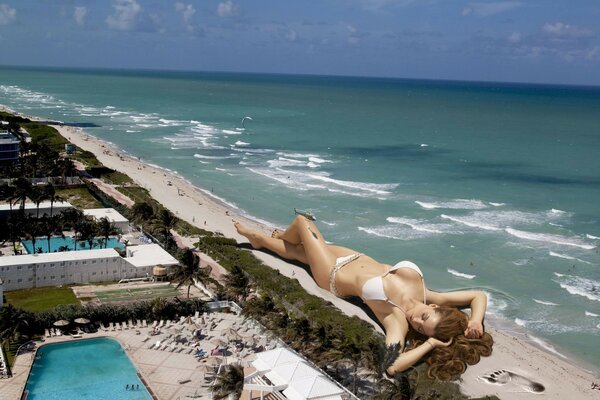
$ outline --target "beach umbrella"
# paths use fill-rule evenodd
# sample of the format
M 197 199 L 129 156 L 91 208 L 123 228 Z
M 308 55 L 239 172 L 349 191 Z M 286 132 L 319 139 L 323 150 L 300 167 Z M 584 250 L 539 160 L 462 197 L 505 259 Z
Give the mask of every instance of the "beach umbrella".
M 228 328 L 221 331 L 221 336 L 230 340 L 239 340 L 242 338 L 241 336 L 235 329 L 231 328 Z
M 69 321 L 65 320 L 59 320 L 55 322 L 54 323 L 53 325 L 57 327 L 64 327 L 69 325 Z
M 90 323 L 90 320 L 86 318 L 78 318 L 74 320 L 75 323 L 85 325 Z

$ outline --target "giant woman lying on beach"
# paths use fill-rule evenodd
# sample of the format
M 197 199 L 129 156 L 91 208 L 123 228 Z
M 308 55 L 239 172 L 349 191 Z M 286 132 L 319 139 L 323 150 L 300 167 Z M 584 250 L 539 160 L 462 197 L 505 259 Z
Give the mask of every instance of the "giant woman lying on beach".
M 343 247 L 328 244 L 314 223 L 304 216 L 298 214 L 285 231 L 275 230 L 271 236 L 252 230 L 236 221 L 235 226 L 239 234 L 247 238 L 254 249 L 268 249 L 285 259 L 294 260 L 309 265 L 313 278 L 319 286 L 339 297 L 359 296 L 373 312 L 385 330 L 385 341 L 391 356 L 385 366 L 387 375 L 392 376 L 410 368 L 422 359 L 428 363 L 428 375 L 442 380 L 454 379 L 464 372 L 467 366 L 478 363 L 481 356 L 491 355 L 493 341 L 491 336 L 484 331 L 483 322 L 487 305 L 487 296 L 481 291 L 458 291 L 442 293 L 431 290 L 426 287 L 422 271 L 417 265 L 409 261 L 402 261 L 393 266 L 381 263 L 365 254 Z M 470 316 L 458 309 L 466 307 L 470 307 Z

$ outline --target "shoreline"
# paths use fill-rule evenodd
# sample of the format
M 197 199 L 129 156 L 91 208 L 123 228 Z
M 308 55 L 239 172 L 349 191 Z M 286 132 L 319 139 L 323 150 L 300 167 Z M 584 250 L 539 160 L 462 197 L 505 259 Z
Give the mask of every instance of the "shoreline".
M 529 399 L 533 393 L 526 391 L 530 380 L 546 386 L 545 397 L 560 399 L 565 398 L 597 398 L 598 393 L 590 388 L 591 383 L 600 381 L 598 375 L 576 364 L 576 360 L 569 358 L 565 360 L 535 342 L 525 331 L 521 332 L 511 329 L 509 333 L 504 332 L 502 320 L 492 319 L 488 330 L 493 336 L 495 343 L 492 355 L 481 359 L 480 363 L 467 369 L 460 381 L 461 391 L 470 397 L 496 395 L 502 399 Z M 247 241 L 234 230 L 232 219 L 238 220 L 254 229 L 267 233 L 272 229 L 263 222 L 252 219 L 240 210 L 209 194 L 207 190 L 197 187 L 178 174 L 165 168 L 148 164 L 114 145 L 86 133 L 82 128 L 60 125 L 51 125 L 62 135 L 77 146 L 95 154 L 99 161 L 109 168 L 125 173 L 140 186 L 147 189 L 152 197 L 161 203 L 179 217 L 194 225 L 204 229 L 219 232 L 240 242 Z M 372 324 L 378 332 L 382 333 L 381 328 L 367 316 L 364 311 L 318 287 L 305 270 L 259 251 L 253 251 L 254 255 L 267 265 L 278 270 L 287 277 L 298 280 L 307 291 L 335 304 L 345 314 L 358 317 Z M 500 370 L 513 372 L 513 378 L 504 384 L 490 384 L 480 377 Z M 0 108 L 34 120 L 40 119 L 0 106 Z

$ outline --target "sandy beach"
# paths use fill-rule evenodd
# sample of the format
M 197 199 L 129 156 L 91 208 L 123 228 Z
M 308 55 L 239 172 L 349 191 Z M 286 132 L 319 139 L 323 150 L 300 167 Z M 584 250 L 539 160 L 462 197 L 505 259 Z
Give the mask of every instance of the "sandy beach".
M 554 399 L 598 399 L 600 391 L 590 389 L 592 382 L 600 383 L 600 377 L 572 364 L 536 346 L 524 335 L 516 335 L 487 326 L 495 341 L 492 357 L 483 358 L 477 365 L 468 368 L 460 383 L 462 391 L 469 396 L 496 395 L 502 399 L 528 399 L 537 396 Z M 67 139 L 83 149 L 93 152 L 104 165 L 128 175 L 140 185 L 148 190 L 152 196 L 181 218 L 201 228 L 219 232 L 240 242 L 247 241 L 234 230 L 232 219 L 240 220 L 255 229 L 268 232 L 272 229 L 244 217 L 177 175 L 162 169 L 151 166 L 96 138 L 75 127 L 52 125 Z M 266 264 L 287 276 L 298 280 L 307 291 L 331 302 L 348 315 L 355 315 L 371 323 L 381 333 L 380 328 L 359 308 L 320 289 L 303 269 L 261 252 L 254 251 L 255 255 Z M 543 385 L 543 394 L 535 393 Z M 486 376 L 497 383 L 492 383 Z

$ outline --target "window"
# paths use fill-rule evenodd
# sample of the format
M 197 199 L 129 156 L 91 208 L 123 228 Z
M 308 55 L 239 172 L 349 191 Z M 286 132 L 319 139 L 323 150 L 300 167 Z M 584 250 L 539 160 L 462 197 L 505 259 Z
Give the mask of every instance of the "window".
M 55 276 L 51 276 L 50 278 L 51 280 L 55 280 Z
M 87 264 L 87 261 L 83 261 L 82 263 L 83 265 Z
M 65 275 L 61 275 L 61 278 L 64 279 L 65 277 Z
M 56 266 L 54 265 L 56 264 L 52 263 L 51 262 L 50 267 L 54 268 Z
M 23 282 L 22 281 L 22 280 L 20 277 L 18 280 L 17 278 L 17 283 Z
M 92 260 L 92 264 L 96 264 L 96 260 Z
M 92 274 L 94 277 L 97 273 L 96 272 L 92 272 Z

